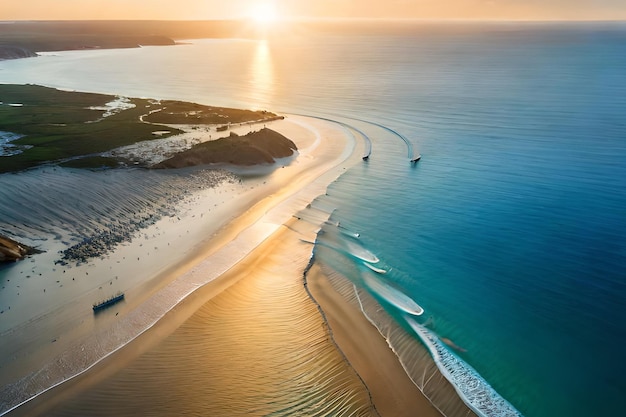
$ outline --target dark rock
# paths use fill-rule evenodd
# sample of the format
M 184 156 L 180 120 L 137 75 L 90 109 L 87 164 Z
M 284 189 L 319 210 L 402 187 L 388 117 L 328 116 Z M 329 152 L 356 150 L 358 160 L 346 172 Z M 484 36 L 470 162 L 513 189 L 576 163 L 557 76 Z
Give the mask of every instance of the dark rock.
M 20 243 L 14 240 L 4 236 L 0 235 L 0 262 L 10 262 L 19 260 L 25 258 L 26 256 L 41 252 L 36 249 Z
M 233 133 L 228 137 L 199 144 L 186 151 L 180 152 L 173 157 L 154 166 L 154 168 L 180 168 L 205 164 L 224 163 L 242 166 L 249 166 L 261 164 L 270 164 L 275 162 L 275 158 L 291 157 L 297 149 L 296 145 L 291 140 L 272 130 L 264 128 L 259 131 L 250 133 L 244 136 L 239 136 Z
M 4 45 L 0 45 L 0 60 L 17 59 L 23 58 L 34 57 L 38 56 L 37 54 L 25 48 L 17 46 Z

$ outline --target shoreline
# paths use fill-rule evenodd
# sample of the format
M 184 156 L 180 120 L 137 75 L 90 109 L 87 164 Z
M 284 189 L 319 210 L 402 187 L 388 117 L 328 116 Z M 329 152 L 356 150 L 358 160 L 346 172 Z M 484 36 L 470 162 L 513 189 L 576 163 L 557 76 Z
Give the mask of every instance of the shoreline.
M 420 417 L 440 417 L 444 415 L 424 394 L 412 381 L 386 340 L 366 318 L 361 311 L 349 303 L 333 287 L 319 265 L 314 263 L 306 273 L 305 284 L 311 297 L 317 304 L 325 321 L 328 325 L 331 336 L 348 363 L 355 369 L 368 388 L 373 402 L 381 416 L 406 417 L 414 416 L 416 410 L 420 410 Z M 371 365 L 375 360 L 376 366 Z
M 112 331 L 124 340 L 130 337 L 123 334 L 128 331 L 120 321 L 125 320 L 135 327 L 137 321 L 151 321 L 154 325 L 163 315 L 163 302 L 176 304 L 188 294 L 205 283 L 206 279 L 193 276 L 200 262 L 212 263 L 211 269 L 217 277 L 215 262 L 221 263 L 222 272 L 237 262 L 259 242 L 263 240 L 290 218 L 293 213 L 324 192 L 327 185 L 340 175 L 347 165 L 342 165 L 353 152 L 354 142 L 351 146 L 346 141 L 348 136 L 343 130 L 324 122 L 293 116 L 290 122 L 275 122 L 272 127 L 299 136 L 300 157 L 290 165 L 275 171 L 254 187 L 244 202 L 235 203 L 240 207 L 234 210 L 232 204 L 220 207 L 223 224 L 219 231 L 201 239 L 191 254 L 185 255 L 183 261 L 169 265 L 154 278 L 127 292 L 127 296 L 119 319 L 107 312 L 100 316 L 96 324 L 101 324 L 106 320 L 107 326 L 98 326 L 95 338 L 97 343 L 100 336 L 108 336 L 108 340 L 117 338 L 108 334 Z M 42 370 L 39 366 L 1 389 L 5 411 L 41 392 L 32 379 L 43 379 L 49 388 L 51 379 L 59 383 L 87 368 L 87 364 L 74 371 L 67 369 L 67 352 L 58 352 L 59 343 L 49 345 L 44 338 L 39 343 L 39 350 L 47 359 L 45 363 L 56 361 L 56 365 L 43 371 L 48 375 L 41 375 Z M 75 344 L 64 344 L 78 352 L 84 348 L 84 339 L 78 338 Z M 321 141 L 320 134 L 327 134 L 335 138 L 339 135 L 344 138 L 336 145 L 333 140 Z M 175 287 L 183 280 L 172 281 L 172 276 L 184 276 L 188 289 Z M 16 387 L 10 387 L 16 382 L 35 391 L 28 392 Z M 51 358 L 46 349 L 57 347 L 56 359 Z M 115 339 L 109 351 L 120 349 L 120 345 Z M 219 250 L 230 251 L 226 256 L 217 256 Z M 30 362 L 28 357 L 18 360 L 24 365 Z M 19 363 L 12 363 L 12 369 L 22 369 Z M 240 213 L 235 222 L 231 220 L 233 213 Z M 169 302 L 163 294 L 164 289 L 169 291 Z M 313 156 L 323 156 L 321 165 Z M 301 172 L 301 178 L 294 179 L 293 174 Z M 93 301 L 85 300 L 90 307 Z M 315 124 L 315 129 L 310 128 L 311 123 Z M 110 262 L 115 262 L 115 255 Z M 51 312 L 58 316 L 59 312 Z
M 165 313 L 142 332 L 66 382 L 62 381 L 18 407 L 6 412 L 10 415 L 26 415 L 40 408 L 47 409 L 51 398 L 61 399 L 69 396 L 87 381 L 97 389 L 99 380 L 112 375 L 112 369 L 120 370 L 138 356 L 161 344 L 196 315 L 202 306 L 220 298 L 223 293 L 246 278 L 234 276 L 231 271 L 246 267 L 250 256 L 260 262 L 255 254 L 264 247 L 276 245 L 277 236 L 285 226 L 292 231 L 299 229 L 301 233 L 316 233 L 316 225 L 291 218 L 298 210 L 292 208 L 295 192 L 274 206 L 285 204 L 290 208 L 283 213 L 273 213 L 281 210 L 264 210 L 263 206 L 278 198 L 273 195 L 258 202 L 241 216 L 228 224 L 218 233 L 218 242 L 212 241 L 183 265 L 175 266 L 164 274 L 190 276 L 195 281 L 202 272 L 216 267 L 207 263 L 208 259 L 213 259 L 227 247 L 240 253 L 234 262 L 203 284 L 195 283 L 196 287 L 181 298 Z M 306 287 L 311 290 L 310 300 L 317 305 L 322 305 L 322 326 L 329 329 L 332 348 L 365 385 L 373 403 L 372 407 L 384 416 L 412 415 L 417 406 L 426 415 L 437 416 L 441 415 L 410 379 L 400 364 L 398 358 L 378 331 L 361 313 L 336 297 L 317 265 L 313 265 L 302 287 L 302 276 L 298 277 L 302 291 Z M 341 174 L 342 166 L 349 158 L 352 164 L 359 160 L 356 150 L 352 149 L 345 159 L 315 178 L 312 182 L 320 182 L 317 193 L 307 193 L 309 202 L 322 193 L 328 185 Z M 324 144 L 318 130 L 317 136 L 310 146 L 314 150 Z M 260 241 L 258 244 L 241 248 L 243 241 Z M 300 183 L 290 185 L 291 190 L 298 188 L 301 192 Z M 303 121 L 299 119 L 302 126 L 311 123 L 313 119 Z M 295 198 L 302 209 L 303 199 Z M 358 323 L 358 332 L 349 327 Z M 384 366 L 380 366 L 380 359 L 384 358 Z M 165 287 L 171 287 L 179 278 Z M 306 248 L 309 258 L 312 253 Z M 300 157 L 308 159 L 306 153 Z

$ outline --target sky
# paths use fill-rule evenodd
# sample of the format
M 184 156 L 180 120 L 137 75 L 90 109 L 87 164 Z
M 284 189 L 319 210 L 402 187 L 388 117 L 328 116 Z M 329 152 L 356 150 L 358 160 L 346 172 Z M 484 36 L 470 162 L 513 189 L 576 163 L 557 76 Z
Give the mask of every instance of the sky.
M 262 10 L 272 9 L 274 14 L 282 18 L 398 18 L 421 19 L 481 19 L 530 20 L 626 20 L 626 0 L 0 0 L 0 20 L 52 20 L 97 19 L 196 20 L 248 18 Z

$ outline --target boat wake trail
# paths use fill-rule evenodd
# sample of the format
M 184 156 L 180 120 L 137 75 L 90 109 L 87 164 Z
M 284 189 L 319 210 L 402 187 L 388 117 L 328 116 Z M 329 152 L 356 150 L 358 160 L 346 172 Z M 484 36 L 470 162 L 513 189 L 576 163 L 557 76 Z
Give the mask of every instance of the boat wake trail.
M 346 117 L 346 118 L 359 121 L 365 123 L 379 127 L 397 137 L 401 139 L 405 144 L 407 148 L 407 156 L 411 162 L 417 162 L 422 156 L 418 153 L 414 152 L 414 148 L 412 143 L 406 136 L 395 130 L 391 128 L 380 123 L 351 117 Z
M 303 115 L 297 114 L 298 115 L 326 121 L 334 123 L 339 125 L 345 128 L 350 131 L 356 132 L 363 138 L 365 147 L 362 159 L 367 161 L 371 155 L 372 151 L 372 142 L 370 138 L 366 133 L 352 125 L 346 123 L 341 121 L 320 116 L 307 115 Z

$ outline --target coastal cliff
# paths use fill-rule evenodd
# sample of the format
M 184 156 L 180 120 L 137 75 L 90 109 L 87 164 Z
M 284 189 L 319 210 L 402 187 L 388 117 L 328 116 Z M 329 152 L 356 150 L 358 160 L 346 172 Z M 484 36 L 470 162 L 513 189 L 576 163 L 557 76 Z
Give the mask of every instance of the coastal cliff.
M 225 163 L 243 166 L 274 163 L 276 158 L 290 157 L 297 149 L 295 143 L 279 133 L 267 128 L 263 128 L 259 131 L 250 133 L 244 136 L 239 136 L 233 133 L 228 137 L 199 144 L 188 150 L 181 152 L 170 158 L 154 166 L 153 168 L 180 168 L 213 163 Z
M 31 254 L 38 253 L 39 251 L 33 248 L 18 242 L 5 236 L 0 235 L 0 262 L 10 262 L 19 260 Z
M 17 46 L 5 45 L 0 45 L 0 60 L 17 59 L 23 58 L 34 57 L 38 56 L 37 54 L 28 49 L 21 47 Z

